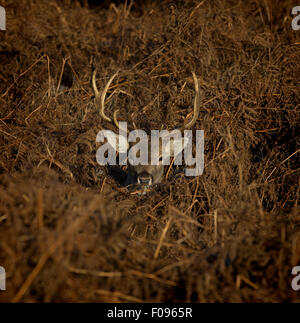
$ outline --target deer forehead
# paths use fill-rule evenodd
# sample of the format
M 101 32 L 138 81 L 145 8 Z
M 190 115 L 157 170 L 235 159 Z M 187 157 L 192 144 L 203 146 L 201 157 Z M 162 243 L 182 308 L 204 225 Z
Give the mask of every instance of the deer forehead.
M 159 136 L 157 137 L 148 136 L 136 137 L 134 142 L 132 139 L 128 143 L 128 138 L 124 136 L 119 134 L 115 134 L 114 132 L 110 131 L 106 131 L 105 136 L 110 144 L 116 151 L 120 151 L 125 152 L 130 148 L 134 147 L 138 150 L 143 148 L 146 149 L 153 154 L 160 154 L 163 152 L 169 154 L 177 148 L 179 152 L 186 147 L 190 139 L 185 137 L 183 138 L 174 138 L 170 135 Z

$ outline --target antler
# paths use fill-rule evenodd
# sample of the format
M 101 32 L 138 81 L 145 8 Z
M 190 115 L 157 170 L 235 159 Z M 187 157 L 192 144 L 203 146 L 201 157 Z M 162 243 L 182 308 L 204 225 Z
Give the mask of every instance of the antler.
M 195 93 L 194 106 L 193 117 L 191 121 L 187 124 L 184 124 L 179 130 L 189 129 L 189 128 L 193 127 L 197 120 L 199 115 L 200 106 L 199 89 L 199 82 L 194 72 L 192 72 L 195 88 Z
M 92 88 L 94 92 L 96 104 L 101 106 L 100 107 L 100 111 L 99 111 L 102 118 L 107 121 L 112 123 L 113 122 L 117 128 L 120 128 L 119 124 L 117 120 L 117 114 L 119 110 L 115 110 L 113 116 L 113 121 L 107 116 L 106 116 L 104 111 L 106 94 L 110 85 L 118 73 L 115 73 L 109 80 L 103 90 L 101 94 L 99 92 L 97 88 L 96 81 L 96 70 L 93 63 L 92 64 L 92 75 L 91 82 Z
M 100 107 L 100 114 L 103 119 L 109 122 L 114 123 L 117 128 L 121 128 L 117 119 L 117 114 L 119 110 L 115 110 L 113 116 L 113 121 L 107 116 L 106 116 L 104 111 L 106 94 L 110 85 L 118 73 L 115 73 L 109 80 L 103 90 L 101 94 L 99 92 L 96 85 L 96 70 L 92 60 L 92 75 L 91 82 L 92 88 L 94 92 L 96 104 L 101 106 Z M 199 83 L 197 78 L 194 72 L 192 72 L 193 80 L 194 80 L 195 92 L 194 106 L 193 117 L 191 121 L 189 123 L 185 124 L 180 128 L 177 130 L 182 130 L 191 128 L 196 122 L 198 118 L 199 114 L 200 107 L 199 88 Z

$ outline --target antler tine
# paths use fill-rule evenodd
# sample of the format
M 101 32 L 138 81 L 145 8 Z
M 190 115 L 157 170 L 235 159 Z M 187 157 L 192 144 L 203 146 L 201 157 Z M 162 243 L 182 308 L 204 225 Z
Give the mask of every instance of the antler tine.
M 117 114 L 119 111 L 120 110 L 115 110 L 113 115 L 113 119 L 114 123 L 117 128 L 120 128 L 120 126 L 117 119 Z
M 107 93 L 109 87 L 113 80 L 117 75 L 119 73 L 115 73 L 109 80 L 106 85 L 101 94 L 100 101 L 100 111 L 101 117 L 107 120 L 108 121 L 112 122 L 111 119 L 106 116 L 104 112 L 105 102 L 106 93 Z
M 200 106 L 199 87 L 199 82 L 194 72 L 192 72 L 195 88 L 195 93 L 194 106 L 193 117 L 191 121 L 187 124 L 183 126 L 183 129 L 187 129 L 193 127 L 196 122 L 198 118 L 199 114 Z
M 117 75 L 119 73 L 115 73 L 109 80 L 106 85 L 101 94 L 99 92 L 97 88 L 96 81 L 96 70 L 93 65 L 92 68 L 92 88 L 94 92 L 96 102 L 100 105 L 100 114 L 103 119 L 109 122 L 113 122 L 112 121 L 109 117 L 106 116 L 104 111 L 105 105 L 105 100 L 107 91 L 113 80 Z

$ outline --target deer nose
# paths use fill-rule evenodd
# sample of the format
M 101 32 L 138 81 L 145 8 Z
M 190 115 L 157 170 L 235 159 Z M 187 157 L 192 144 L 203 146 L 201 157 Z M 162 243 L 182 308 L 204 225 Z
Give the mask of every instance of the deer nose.
M 152 185 L 152 176 L 149 174 L 144 172 L 144 173 L 139 174 L 137 178 L 137 180 L 138 184 L 143 185 Z

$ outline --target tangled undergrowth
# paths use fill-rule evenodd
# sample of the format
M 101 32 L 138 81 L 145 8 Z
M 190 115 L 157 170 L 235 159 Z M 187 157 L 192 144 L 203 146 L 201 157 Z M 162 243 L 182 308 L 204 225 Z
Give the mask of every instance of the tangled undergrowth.
M 7 14 L 7 30 L 0 33 L 0 264 L 7 272 L 7 290 L 0 293 L 0 301 L 45 302 L 95 301 L 100 302 L 292 302 L 299 300 L 299 294 L 291 289 L 291 269 L 300 263 L 299 173 L 300 31 L 292 31 L 290 12 L 295 3 L 289 0 L 209 1 L 66 1 L 9 0 L 0 2 Z M 174 176 L 176 168 L 165 174 L 164 183 L 146 195 L 131 194 L 107 168 L 99 166 L 96 161 L 96 133 L 102 129 L 113 129 L 111 125 L 102 120 L 94 104 L 90 81 L 90 60 L 93 55 L 97 64 L 97 87 L 103 87 L 113 73 L 120 71 L 109 92 L 114 93 L 107 101 L 107 112 L 111 117 L 114 109 L 119 108 L 119 119 L 128 121 L 143 129 L 173 129 L 191 112 L 194 93 L 191 71 L 195 71 L 200 81 L 201 105 L 200 115 L 194 129 L 203 129 L 205 137 L 205 163 L 203 176 L 195 177 Z

